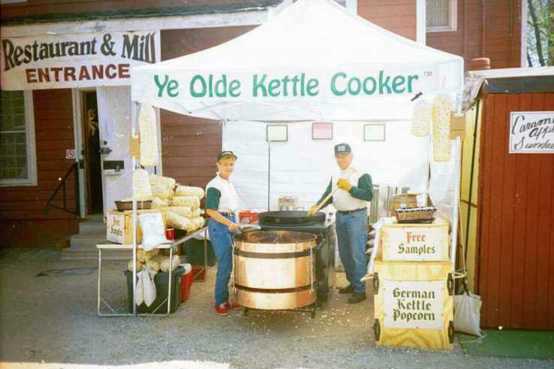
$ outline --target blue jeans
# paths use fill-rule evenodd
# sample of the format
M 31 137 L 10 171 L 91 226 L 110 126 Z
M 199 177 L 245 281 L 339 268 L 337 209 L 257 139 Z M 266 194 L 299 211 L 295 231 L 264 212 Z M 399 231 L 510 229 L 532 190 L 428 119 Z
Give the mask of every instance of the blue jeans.
M 229 291 L 228 286 L 232 269 L 232 251 L 233 237 L 227 226 L 209 218 L 208 223 L 208 227 L 209 235 L 217 261 L 217 270 L 215 288 L 215 304 L 218 305 L 227 302 L 229 298 Z M 233 214 L 232 216 L 226 216 L 226 218 L 234 222 L 235 218 Z
M 360 280 L 367 273 L 367 265 L 368 259 L 365 252 L 368 239 L 368 218 L 367 209 L 362 210 L 350 213 L 343 213 L 337 212 L 336 219 L 336 228 L 338 241 L 339 255 L 345 270 L 347 279 L 353 287 L 354 293 L 365 293 L 365 284 Z

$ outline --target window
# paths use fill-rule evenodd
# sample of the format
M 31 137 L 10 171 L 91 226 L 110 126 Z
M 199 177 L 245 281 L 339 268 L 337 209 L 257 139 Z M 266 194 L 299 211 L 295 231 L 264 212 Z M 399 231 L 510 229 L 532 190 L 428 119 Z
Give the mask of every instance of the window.
M 442 32 L 457 31 L 457 0 L 426 0 L 426 23 L 428 32 Z
M 32 92 L 28 91 L 1 91 L 0 100 L 0 185 L 5 186 L 36 185 L 36 162 Z

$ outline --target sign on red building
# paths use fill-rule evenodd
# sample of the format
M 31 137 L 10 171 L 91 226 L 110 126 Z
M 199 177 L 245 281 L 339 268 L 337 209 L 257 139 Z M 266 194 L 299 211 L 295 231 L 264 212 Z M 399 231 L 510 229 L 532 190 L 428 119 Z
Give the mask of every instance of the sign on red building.
M 51 35 L 17 38 L 6 38 L 1 40 L 1 82 L 3 90 L 17 90 L 86 87 L 102 85 L 108 86 L 121 85 L 129 85 L 130 71 L 131 66 L 154 63 L 159 61 L 160 49 L 160 31 L 141 31 L 139 32 L 113 32 Z

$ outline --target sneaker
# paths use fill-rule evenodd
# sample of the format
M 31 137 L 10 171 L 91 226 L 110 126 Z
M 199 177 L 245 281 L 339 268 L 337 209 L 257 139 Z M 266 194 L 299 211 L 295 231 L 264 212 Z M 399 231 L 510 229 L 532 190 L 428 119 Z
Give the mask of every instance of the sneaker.
M 229 312 L 230 308 L 227 303 L 223 303 L 215 306 L 215 313 L 221 316 L 225 316 L 229 315 Z
M 361 302 L 365 300 L 366 298 L 366 294 L 364 293 L 353 293 L 348 299 L 348 303 L 351 304 L 356 304 Z
M 353 287 L 351 284 L 346 287 L 342 288 L 339 289 L 339 294 L 350 294 L 354 292 Z
M 223 304 L 226 305 L 229 310 L 238 309 L 240 309 L 242 306 L 236 302 L 234 300 L 233 302 L 229 301 Z

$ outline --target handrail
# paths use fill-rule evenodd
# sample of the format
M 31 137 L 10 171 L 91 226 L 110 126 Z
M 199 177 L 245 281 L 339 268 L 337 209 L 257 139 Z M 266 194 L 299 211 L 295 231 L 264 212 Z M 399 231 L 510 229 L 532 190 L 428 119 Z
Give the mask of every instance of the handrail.
M 47 201 L 44 211 L 46 213 L 52 208 L 58 209 L 77 216 L 80 214 L 79 182 L 78 170 L 79 166 L 79 162 L 74 162 L 67 171 L 63 177 L 59 179 L 59 183 L 54 191 Z M 75 181 L 74 182 L 75 208 L 74 210 L 69 209 L 67 205 L 67 194 L 66 185 L 67 181 L 71 174 L 74 174 Z M 63 207 L 58 206 L 53 203 L 54 199 L 61 189 L 63 192 Z

